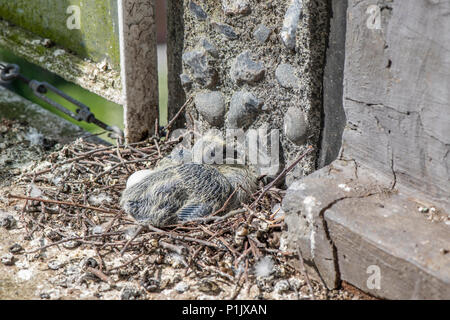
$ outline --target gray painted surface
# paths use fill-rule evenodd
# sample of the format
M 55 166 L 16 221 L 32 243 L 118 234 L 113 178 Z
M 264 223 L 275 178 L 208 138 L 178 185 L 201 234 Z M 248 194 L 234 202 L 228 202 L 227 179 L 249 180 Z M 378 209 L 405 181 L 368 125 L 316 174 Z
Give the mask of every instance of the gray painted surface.
M 378 297 L 393 299 L 450 299 L 449 213 L 450 207 L 450 142 L 450 84 L 449 61 L 450 35 L 440 30 L 450 30 L 450 3 L 435 1 L 401 1 L 349 0 L 346 43 L 343 102 L 347 120 L 338 160 L 291 185 L 283 202 L 291 244 L 297 244 L 307 261 L 313 264 L 328 287 L 333 288 L 344 280 Z M 380 288 L 369 286 L 374 267 L 380 272 Z M 373 28 L 373 14 L 380 11 L 380 28 Z M 421 207 L 433 209 L 433 215 L 423 214 Z
M 183 50 L 184 36 L 184 25 L 183 18 L 184 12 L 183 1 L 177 0 L 168 0 L 167 3 L 168 20 L 167 25 L 168 32 L 167 43 L 168 79 L 168 121 L 170 121 L 176 114 L 184 103 L 186 98 L 179 75 L 182 74 L 182 62 L 181 58 Z M 184 123 L 184 119 L 181 115 L 173 125 L 173 128 L 182 127 Z

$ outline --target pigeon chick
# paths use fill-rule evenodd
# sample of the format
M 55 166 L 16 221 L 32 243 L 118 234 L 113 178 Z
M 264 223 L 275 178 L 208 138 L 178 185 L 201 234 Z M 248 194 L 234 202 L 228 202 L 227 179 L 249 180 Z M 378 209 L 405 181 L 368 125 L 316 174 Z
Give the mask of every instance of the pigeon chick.
M 130 177 L 127 183 L 127 187 L 122 195 L 121 205 L 127 213 L 134 217 L 138 222 L 159 227 L 206 216 L 223 207 L 228 198 L 235 192 L 227 208 L 232 209 L 248 199 L 250 194 L 257 189 L 257 177 L 251 168 L 243 165 L 214 165 L 194 163 L 183 163 L 185 164 L 165 165 L 152 171 L 137 172 Z

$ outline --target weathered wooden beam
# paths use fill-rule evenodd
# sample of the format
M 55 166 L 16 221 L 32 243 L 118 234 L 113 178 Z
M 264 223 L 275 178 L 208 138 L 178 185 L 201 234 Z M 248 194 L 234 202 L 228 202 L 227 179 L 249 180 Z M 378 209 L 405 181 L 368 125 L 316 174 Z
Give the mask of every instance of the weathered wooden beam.
M 155 121 L 158 119 L 158 85 L 155 10 L 155 0 L 119 0 L 118 4 L 119 8 L 119 25 L 121 60 L 121 71 L 124 99 L 124 111 L 125 133 L 127 141 L 132 142 L 143 140 L 154 132 Z
M 449 64 L 450 35 L 441 31 L 450 29 L 450 21 L 444 13 L 450 12 L 450 3 L 414 0 L 402 1 L 349 0 L 347 11 L 343 103 L 346 119 L 339 159 L 290 186 L 283 201 L 283 208 L 286 213 L 285 220 L 288 226 L 288 243 L 300 249 L 305 260 L 315 268 L 328 288 L 336 288 L 343 281 L 381 298 L 396 299 L 450 299 L 450 272 L 448 219 L 450 208 L 449 185 L 450 151 L 450 119 L 448 108 L 450 101 L 450 74 L 445 71 Z M 330 23 L 331 33 L 338 31 L 339 23 Z
M 185 93 L 182 87 L 180 79 L 180 75 L 182 72 L 182 56 L 184 41 L 184 23 L 183 16 L 184 12 L 183 1 L 175 0 L 167 0 L 167 11 L 168 15 L 167 26 L 168 31 L 167 44 L 168 79 L 168 120 L 172 119 L 184 103 L 186 98 Z M 185 117 L 178 117 L 172 128 L 182 126 L 185 120 Z

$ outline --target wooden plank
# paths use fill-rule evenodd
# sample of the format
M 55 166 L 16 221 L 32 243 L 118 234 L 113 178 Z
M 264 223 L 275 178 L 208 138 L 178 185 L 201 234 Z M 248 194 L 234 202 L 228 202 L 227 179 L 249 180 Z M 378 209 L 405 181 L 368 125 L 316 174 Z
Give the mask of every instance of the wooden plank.
M 0 20 L 0 47 L 6 49 L 15 55 L 24 58 L 24 59 L 61 77 L 67 81 L 71 82 L 104 98 L 119 104 L 123 104 L 122 95 L 122 86 L 119 72 L 110 68 L 105 69 L 103 64 L 94 62 L 69 52 L 59 45 L 55 45 L 48 48 L 45 45 L 45 39 L 20 27 L 13 25 L 5 20 Z
M 425 193 L 437 203 L 441 203 L 443 208 L 450 212 L 450 71 L 450 34 L 443 30 L 450 30 L 450 2 L 413 0 L 409 1 L 387 1 L 383 4 L 375 0 L 351 0 L 349 4 L 346 47 L 346 59 L 344 85 L 344 106 L 348 122 L 347 127 L 344 132 L 344 156 L 365 164 L 378 170 L 383 174 L 391 176 L 393 182 L 412 191 Z M 380 28 L 368 27 L 367 21 L 371 18 L 367 11 L 370 6 L 380 11 L 381 21 Z
M 391 299 L 450 299 L 450 260 L 448 243 L 449 233 L 444 214 L 442 218 L 431 221 L 419 209 L 427 199 L 414 199 L 390 189 L 390 179 L 385 179 L 374 169 L 362 166 L 356 167 L 354 161 L 337 160 L 328 166 L 291 185 L 283 201 L 283 208 L 286 213 L 285 220 L 288 226 L 288 240 L 290 244 L 301 249 L 305 261 L 314 265 L 321 278 L 330 289 L 337 287 L 341 281 L 345 281 L 375 296 Z M 379 271 L 379 286 L 371 280 L 375 269 Z
M 158 84 L 157 61 L 156 32 L 154 4 L 155 0 L 122 0 L 118 2 L 119 8 L 119 29 L 121 48 L 121 73 L 125 99 L 124 110 L 125 132 L 127 141 L 132 142 L 143 140 L 152 135 L 154 131 L 155 122 L 158 118 Z
M 13 1 L 0 1 L 0 17 L 37 35 L 51 40 L 58 45 L 75 52 L 80 58 L 87 58 L 98 63 L 106 60 L 112 69 L 119 70 L 119 39 L 117 29 L 117 1 L 93 0 L 15 0 Z
M 349 198 L 338 202 L 325 213 L 325 217 L 330 235 L 336 248 L 341 280 L 346 281 L 375 296 L 392 299 L 450 299 L 450 255 L 443 252 L 449 249 L 448 244 L 449 235 L 448 226 L 443 222 L 433 222 L 427 219 L 425 215 L 418 210 L 419 204 L 409 200 L 401 195 L 394 195 L 387 197 L 382 194 L 366 198 Z M 378 285 L 371 277 L 380 275 Z

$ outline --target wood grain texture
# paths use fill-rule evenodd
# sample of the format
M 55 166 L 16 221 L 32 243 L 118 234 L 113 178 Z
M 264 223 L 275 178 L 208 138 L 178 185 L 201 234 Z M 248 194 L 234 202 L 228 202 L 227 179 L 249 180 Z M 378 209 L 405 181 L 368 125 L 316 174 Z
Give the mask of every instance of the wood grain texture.
M 422 206 L 433 208 L 445 217 L 450 210 L 450 34 L 443 30 L 450 30 L 450 1 L 414 0 L 408 1 L 348 0 L 343 102 L 347 120 L 339 159 L 290 186 L 283 201 L 289 233 L 288 239 L 302 250 L 305 259 L 314 265 L 328 288 L 334 288 L 343 280 L 376 296 L 391 299 L 450 299 L 450 265 L 448 253 L 448 227 L 444 221 L 432 222 L 418 209 Z M 371 6 L 378 8 L 381 14 L 381 28 L 370 28 L 368 10 Z M 381 280 L 379 288 L 368 287 L 371 266 L 379 267 Z
M 450 29 L 450 1 L 425 1 L 421 0 L 401 1 L 350 0 L 349 4 L 346 46 L 346 60 L 344 82 L 344 106 L 347 118 L 347 127 L 344 132 L 343 153 L 346 158 L 352 158 L 377 170 L 386 175 L 391 175 L 393 183 L 411 191 L 425 194 L 446 210 L 450 212 L 450 33 L 444 31 Z M 381 10 L 381 29 L 371 29 L 366 26 L 369 15 L 365 12 L 370 5 L 377 5 Z
M 399 195 L 393 195 L 387 198 L 381 194 L 365 198 L 348 198 L 338 202 L 328 210 L 325 215 L 330 236 L 336 248 L 341 280 L 346 281 L 377 297 L 392 299 L 450 299 L 450 259 L 447 254 L 442 254 L 442 249 L 448 247 L 448 226 L 443 223 L 434 223 L 427 220 L 417 209 L 417 204 Z M 372 287 L 369 278 L 372 274 L 370 270 L 371 265 L 378 268 L 380 277 L 380 287 Z
M 124 93 L 126 101 L 124 111 L 125 133 L 128 142 L 133 142 L 143 140 L 154 132 L 155 120 L 158 119 L 158 92 L 156 34 L 154 4 L 154 0 L 122 0 L 121 10 L 122 16 L 121 23 L 123 40 L 122 38 L 121 58 Z
M 286 213 L 285 220 L 288 227 L 288 241 L 302 250 L 303 256 L 307 263 L 314 265 L 321 278 L 329 289 L 336 288 L 341 281 L 345 281 L 375 296 L 390 299 L 448 299 L 450 295 L 450 260 L 446 251 L 448 247 L 448 227 L 443 221 L 433 222 L 418 210 L 422 202 L 391 190 L 389 179 L 379 179 L 379 173 L 371 168 L 360 166 L 356 167 L 354 161 L 337 160 L 328 166 L 291 185 L 283 201 L 283 208 Z M 368 287 L 368 281 L 371 274 L 367 269 L 371 266 L 378 267 L 380 272 L 380 288 Z

